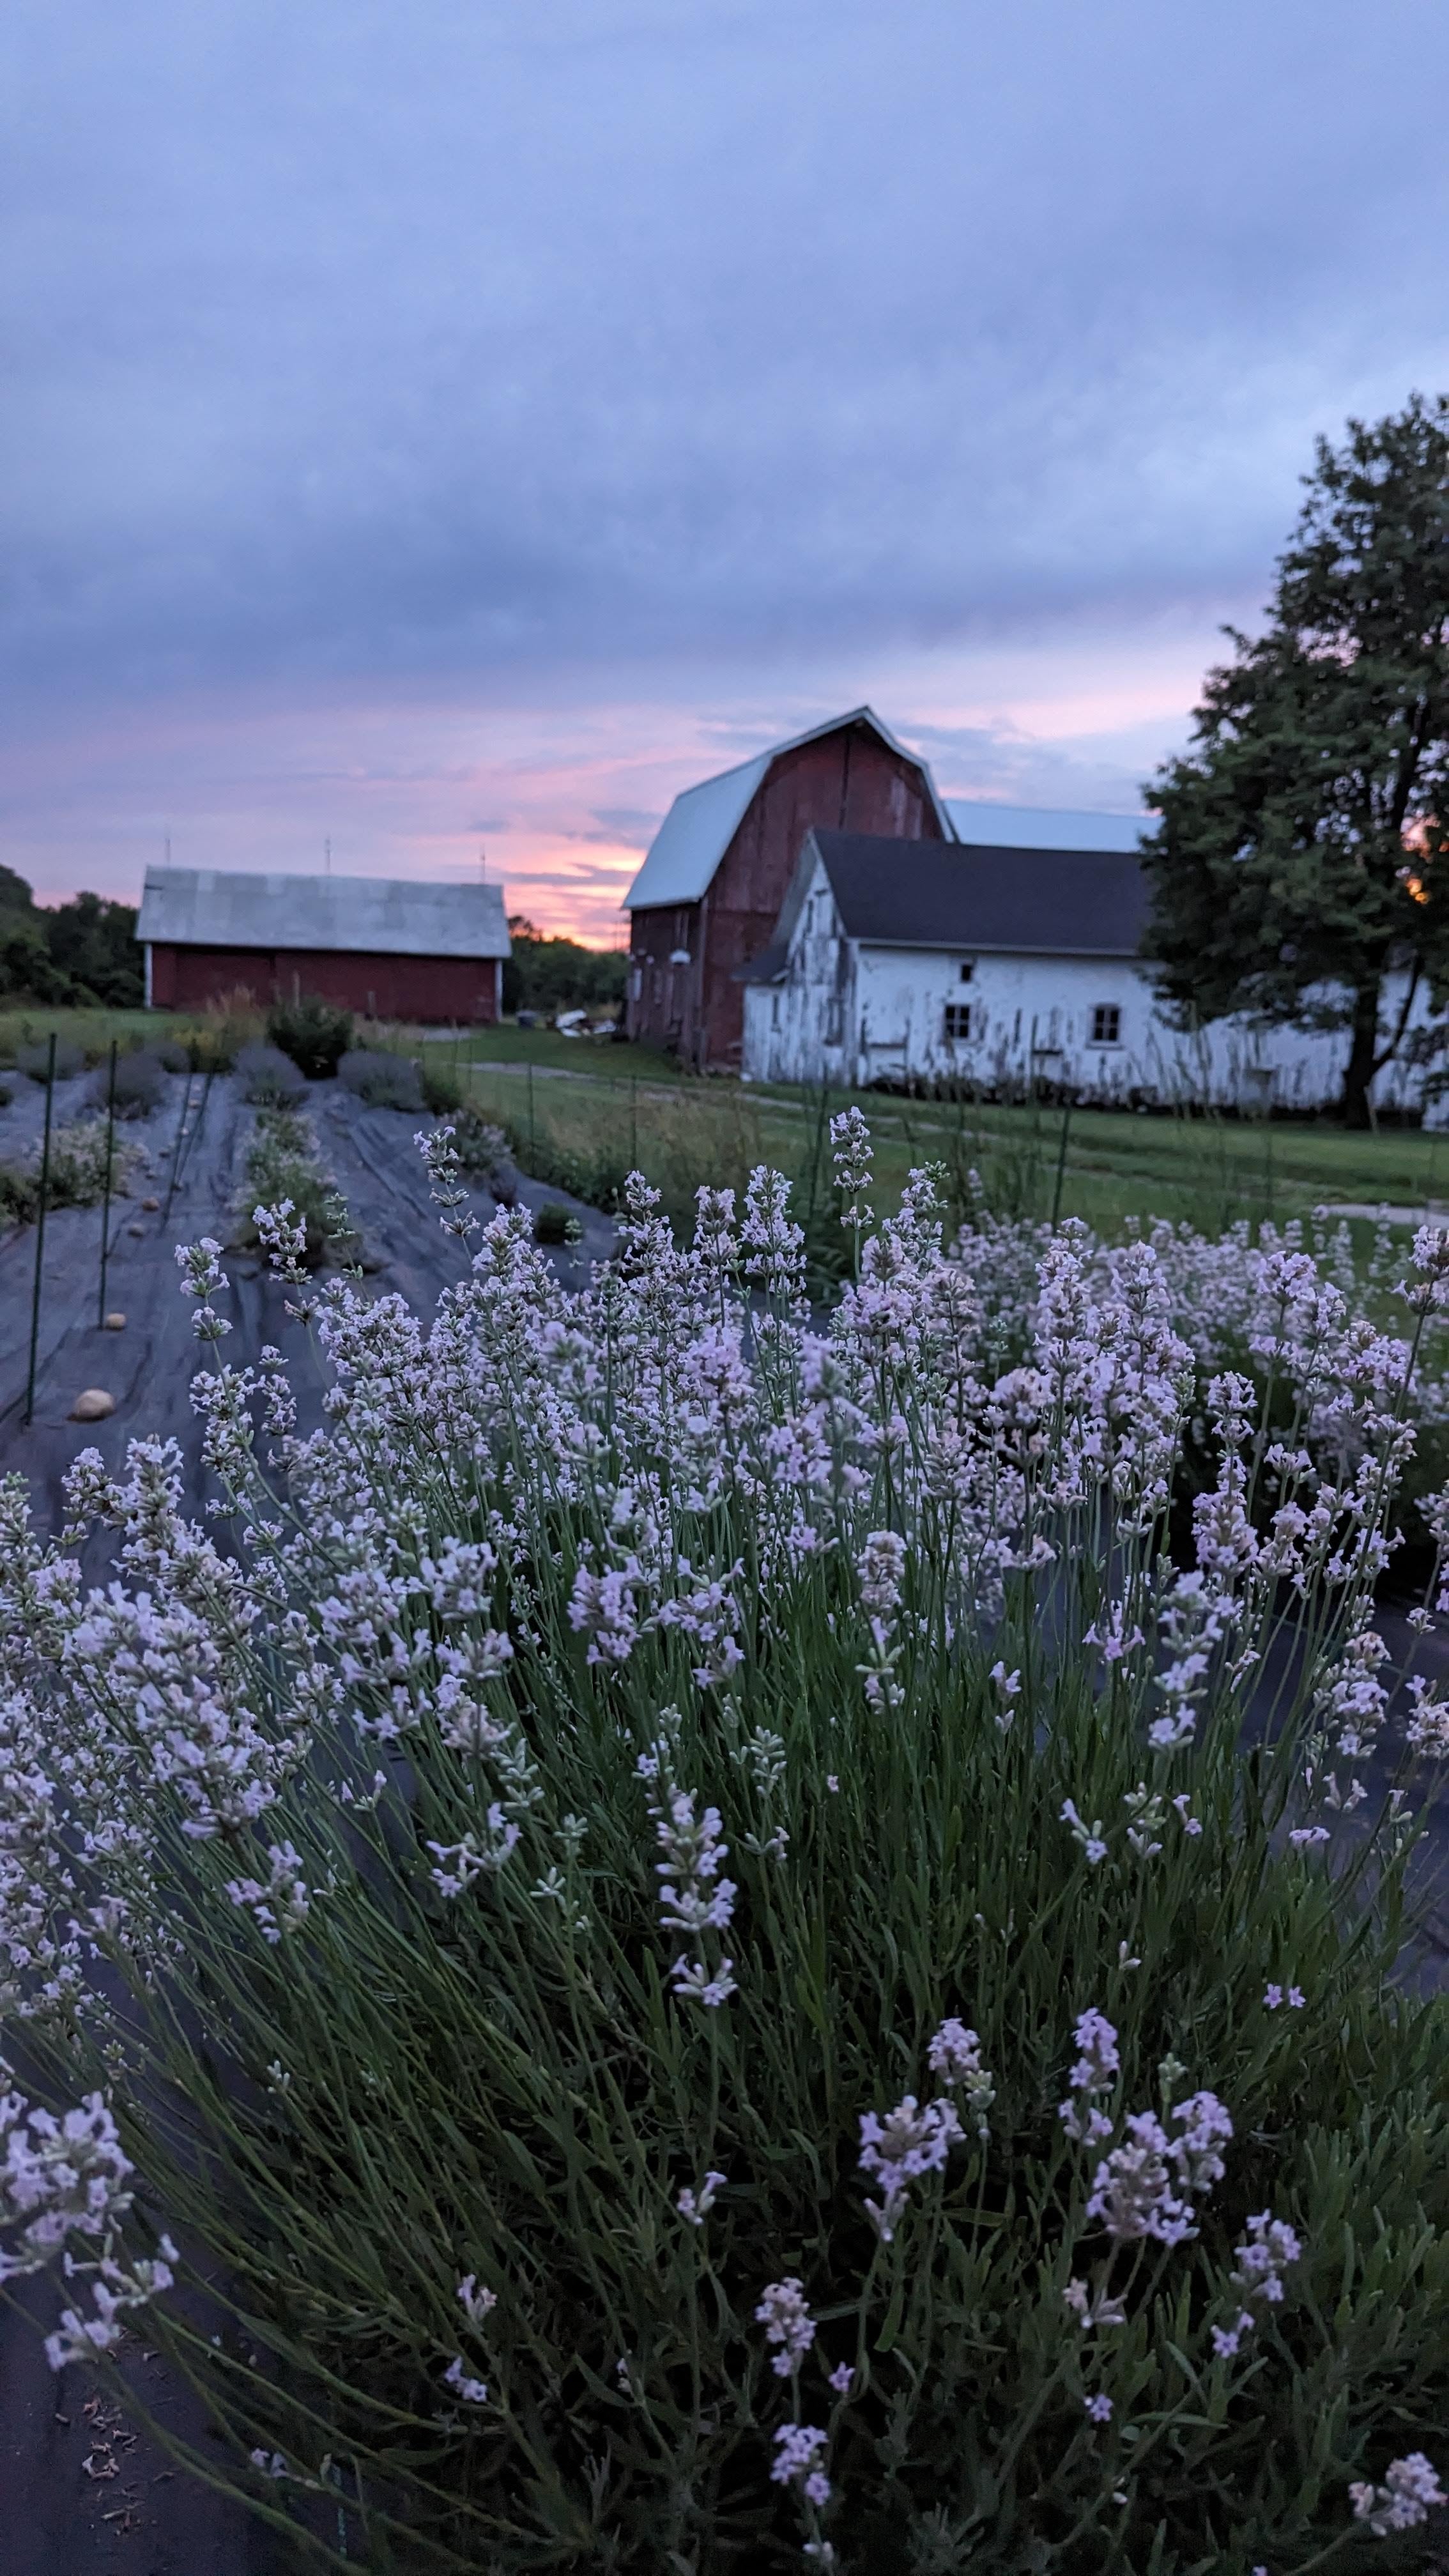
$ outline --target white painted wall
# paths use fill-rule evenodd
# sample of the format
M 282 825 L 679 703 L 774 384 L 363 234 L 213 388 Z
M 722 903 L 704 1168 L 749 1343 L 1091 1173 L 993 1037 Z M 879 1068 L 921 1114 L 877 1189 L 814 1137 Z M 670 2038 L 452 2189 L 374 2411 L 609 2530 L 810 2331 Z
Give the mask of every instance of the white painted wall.
M 892 1078 L 962 1078 L 987 1086 L 1025 1084 L 1035 1064 L 1039 1076 L 1100 1098 L 1210 1098 L 1222 1105 L 1312 1108 L 1333 1103 L 1339 1091 L 1347 1034 L 1258 1028 L 1243 1020 L 1222 1021 L 1191 1039 L 1172 1029 L 1157 1008 L 1147 976 L 1135 961 L 912 950 L 863 945 L 844 938 L 825 870 L 816 869 L 792 936 L 787 973 L 781 984 L 746 986 L 742 1069 L 745 1079 L 802 1082 L 828 1079 L 857 1087 Z M 1395 1063 L 1379 1079 L 1374 1096 L 1381 1107 L 1417 1100 L 1418 1075 Z M 1119 1015 L 1115 1042 L 1094 1040 L 1094 1012 L 1113 1005 Z M 969 1035 L 946 1038 L 947 1006 L 970 1011 Z

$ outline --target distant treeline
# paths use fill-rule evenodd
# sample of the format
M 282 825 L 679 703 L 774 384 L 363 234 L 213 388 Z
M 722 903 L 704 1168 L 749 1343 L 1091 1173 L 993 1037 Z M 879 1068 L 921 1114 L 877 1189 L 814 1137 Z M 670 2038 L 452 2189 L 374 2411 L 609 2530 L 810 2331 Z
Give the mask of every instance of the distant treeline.
M 37 906 L 30 885 L 13 870 L 0 864 L 0 1000 L 33 1001 L 41 1005 L 136 1007 L 144 1000 L 142 959 L 135 941 L 136 907 L 85 892 L 58 906 Z
M 503 968 L 503 1008 L 506 1014 L 525 1008 L 546 1017 L 567 1008 L 595 1009 L 602 1015 L 623 1005 L 629 959 L 623 952 L 592 950 L 570 939 L 544 936 L 525 915 L 509 916 L 512 955 Z

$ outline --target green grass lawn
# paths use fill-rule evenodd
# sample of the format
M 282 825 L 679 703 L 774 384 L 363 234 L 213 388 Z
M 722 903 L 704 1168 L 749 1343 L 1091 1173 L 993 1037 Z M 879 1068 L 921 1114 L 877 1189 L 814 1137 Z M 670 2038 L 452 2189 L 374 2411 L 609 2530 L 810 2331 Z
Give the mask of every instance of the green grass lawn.
M 486 1064 L 528 1064 L 595 1075 L 612 1073 L 624 1061 L 630 1072 L 643 1073 L 646 1064 L 652 1077 L 675 1084 L 693 1079 L 682 1071 L 675 1060 L 656 1048 L 621 1044 L 609 1039 L 569 1038 L 548 1027 L 522 1031 L 509 1021 L 487 1029 L 461 1033 L 456 1043 L 461 1056 Z M 431 1042 L 446 1052 L 451 1041 L 438 1035 Z
M 106 1053 L 113 1035 L 124 1044 L 133 1037 L 164 1035 L 170 1024 L 170 1015 L 147 1012 L 143 1009 L 41 1009 L 37 1006 L 13 1005 L 0 1007 L 0 1067 L 13 1066 L 18 1048 L 44 1043 L 53 1029 L 59 1040 L 79 1046 L 91 1062 L 99 1062 Z
M 1326 1121 L 1308 1125 L 1077 1109 L 1065 1123 L 1061 1109 L 904 1101 L 886 1094 L 817 1093 L 691 1077 L 651 1051 L 564 1041 L 551 1031 L 483 1033 L 462 1048 L 478 1106 L 507 1125 L 523 1160 L 562 1182 L 571 1163 L 576 1183 L 637 1162 L 660 1188 L 677 1222 L 702 1180 L 741 1187 L 753 1162 L 769 1160 L 790 1174 L 803 1198 L 829 1198 L 827 1116 L 856 1099 L 873 1127 L 881 1189 L 891 1195 L 914 1162 L 944 1162 L 959 1198 L 969 1169 L 979 1172 L 989 1205 L 1005 1215 L 1076 1215 L 1112 1235 L 1128 1220 L 1165 1216 L 1216 1234 L 1235 1221 L 1301 1217 L 1326 1204 L 1420 1209 L 1449 1190 L 1449 1137 L 1398 1128 L 1357 1135 Z

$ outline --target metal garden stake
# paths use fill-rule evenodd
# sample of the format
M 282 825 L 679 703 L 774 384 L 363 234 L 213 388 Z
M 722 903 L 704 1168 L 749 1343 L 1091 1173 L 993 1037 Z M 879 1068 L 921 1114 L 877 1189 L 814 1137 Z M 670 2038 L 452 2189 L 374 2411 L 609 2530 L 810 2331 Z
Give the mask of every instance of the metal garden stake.
M 183 1173 L 194 1145 L 204 1126 L 214 1074 L 215 1066 L 208 1066 L 202 1088 L 200 1103 L 196 1118 L 184 1141 L 177 1178 Z
M 56 1033 L 52 1030 L 49 1040 L 42 1158 L 39 1182 L 35 1259 L 26 1402 L 24 1420 L 26 1427 L 32 1422 L 38 1341 L 45 1226 L 48 1195 L 56 1048 Z
M 115 1096 L 118 1042 L 113 1037 L 110 1048 L 107 1121 L 107 1140 L 100 1247 L 98 1306 L 98 1327 L 103 1327 L 106 1309 L 106 1289 L 109 1243 L 109 1218 L 113 1171 Z
M 163 1233 L 169 1218 L 170 1207 L 177 1182 L 192 1093 L 192 1071 L 188 1069 L 181 1113 L 171 1158 L 171 1169 L 163 1214 Z
M 1051 1221 L 1054 1228 L 1059 1220 L 1069 1133 L 1073 1104 L 1073 1096 L 1069 1089 L 1064 1105 L 1056 1169 Z

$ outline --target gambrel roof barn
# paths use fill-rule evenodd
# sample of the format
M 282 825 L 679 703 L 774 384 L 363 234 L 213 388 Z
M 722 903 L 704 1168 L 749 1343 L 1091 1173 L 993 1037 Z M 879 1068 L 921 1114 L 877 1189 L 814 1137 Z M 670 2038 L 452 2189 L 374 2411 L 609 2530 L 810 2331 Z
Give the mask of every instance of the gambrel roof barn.
M 676 797 L 625 899 L 631 915 L 629 1035 L 675 1046 L 688 1064 L 740 1069 L 744 1009 L 737 972 L 769 944 L 806 835 L 815 826 L 914 840 L 953 841 L 953 827 L 925 763 L 904 749 L 869 707 L 863 706 L 772 748 Z

